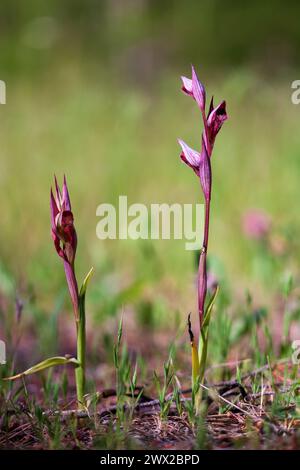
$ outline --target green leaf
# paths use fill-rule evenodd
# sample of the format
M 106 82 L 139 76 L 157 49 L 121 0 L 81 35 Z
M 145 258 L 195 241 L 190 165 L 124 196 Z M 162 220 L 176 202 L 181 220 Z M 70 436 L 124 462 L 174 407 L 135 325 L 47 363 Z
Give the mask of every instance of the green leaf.
M 198 351 L 194 341 L 191 342 L 192 360 L 192 380 L 193 384 L 195 384 L 200 373 L 200 366 L 199 362 Z
M 201 384 L 204 378 L 206 364 L 208 345 L 208 326 L 205 330 L 205 332 L 202 328 L 201 333 L 201 341 L 199 341 L 199 355 L 200 359 L 199 368 L 199 376 L 200 382 Z
M 81 325 L 82 331 L 83 335 L 84 334 L 85 322 L 85 297 L 87 286 L 92 275 L 94 270 L 93 266 L 86 276 L 82 284 L 79 295 L 79 321 Z
M 202 328 L 205 328 L 209 326 L 210 319 L 213 307 L 217 297 L 219 290 L 219 286 L 217 286 L 217 287 L 209 302 L 205 312 L 204 320 L 202 326 Z
M 46 369 L 52 367 L 59 365 L 72 364 L 76 366 L 80 365 L 79 364 L 76 358 L 62 357 L 58 356 L 56 357 L 52 357 L 45 360 L 31 367 L 23 372 L 10 377 L 5 378 L 2 380 L 15 380 L 24 376 L 30 375 Z
M 218 285 L 209 302 L 205 312 L 203 323 L 201 327 L 201 332 L 199 340 L 198 350 L 199 364 L 199 372 L 200 382 L 202 382 L 204 377 L 207 356 L 208 344 L 208 339 L 209 327 L 212 310 L 218 294 L 219 290 L 219 286 Z
M 119 350 L 121 343 L 123 331 L 123 316 L 122 316 L 119 322 L 118 330 L 117 341 L 117 346 L 118 350 Z
M 92 267 L 86 276 L 81 287 L 79 295 L 80 297 L 84 297 L 85 295 L 88 283 L 93 273 L 94 269 L 93 267 Z

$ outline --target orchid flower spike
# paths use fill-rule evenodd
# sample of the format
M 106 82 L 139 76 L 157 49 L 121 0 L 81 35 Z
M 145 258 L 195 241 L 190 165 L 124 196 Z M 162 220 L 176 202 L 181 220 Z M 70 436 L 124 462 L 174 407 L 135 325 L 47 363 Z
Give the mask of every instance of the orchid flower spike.
M 63 182 L 62 191 L 59 187 L 55 176 L 55 196 L 53 193 L 52 188 L 50 194 L 50 204 L 51 226 L 52 236 L 55 248 L 59 256 L 63 259 L 66 277 L 73 306 L 76 321 L 79 317 L 78 310 L 78 287 L 76 279 L 74 265 L 77 246 L 77 236 L 74 224 L 74 218 L 71 209 L 71 204 L 66 180 L 65 176 Z
M 186 77 L 181 77 L 182 83 L 182 91 L 187 95 L 192 97 L 197 103 L 202 113 L 204 124 L 203 138 L 209 158 L 211 156 L 216 136 L 224 123 L 228 118 L 226 111 L 226 102 L 222 101 L 218 106 L 214 107 L 213 98 L 211 100 L 207 116 L 205 115 L 206 95 L 205 87 L 198 78 L 197 73 L 192 65 L 192 78 L 190 79 Z

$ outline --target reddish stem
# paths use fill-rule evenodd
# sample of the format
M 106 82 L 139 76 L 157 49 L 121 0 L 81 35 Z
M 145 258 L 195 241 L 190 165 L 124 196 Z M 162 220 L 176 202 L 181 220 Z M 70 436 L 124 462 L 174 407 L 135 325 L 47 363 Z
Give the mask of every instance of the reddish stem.
M 202 247 L 199 260 L 198 279 L 198 305 L 199 317 L 200 331 L 202 325 L 204 314 L 205 302 L 207 291 L 207 269 L 206 262 L 208 243 L 209 232 L 210 210 L 210 200 L 205 200 L 205 216 L 204 235 Z

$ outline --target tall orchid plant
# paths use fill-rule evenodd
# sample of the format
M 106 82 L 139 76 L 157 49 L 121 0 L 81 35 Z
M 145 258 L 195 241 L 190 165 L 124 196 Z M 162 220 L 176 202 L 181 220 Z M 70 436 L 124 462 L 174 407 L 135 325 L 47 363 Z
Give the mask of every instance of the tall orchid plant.
M 61 191 L 55 177 L 55 196 L 51 188 L 50 197 L 51 231 L 56 251 L 63 261 L 66 278 L 73 307 L 77 337 L 77 357 L 75 358 L 68 356 L 62 357 L 58 356 L 47 359 L 41 362 L 21 373 L 8 378 L 12 380 L 26 376 L 54 366 L 71 363 L 75 365 L 75 376 L 78 404 L 80 408 L 84 407 L 85 381 L 86 346 L 85 315 L 85 297 L 87 285 L 93 270 L 91 269 L 85 279 L 79 292 L 75 271 L 75 258 L 77 246 L 77 236 L 74 224 L 74 220 L 67 184 L 65 176 Z
M 201 141 L 201 152 L 192 149 L 183 141 L 179 139 L 178 141 L 181 147 L 181 157 L 182 161 L 192 168 L 199 179 L 204 197 L 205 205 L 205 219 L 203 241 L 199 259 L 198 280 L 198 304 L 199 326 L 199 343 L 198 348 L 196 347 L 189 316 L 189 330 L 192 349 L 192 374 L 193 384 L 202 383 L 204 376 L 207 356 L 208 334 L 211 313 L 213 305 L 218 289 L 216 289 L 215 293 L 206 306 L 207 287 L 207 255 L 209 236 L 210 213 L 212 185 L 212 174 L 211 159 L 216 137 L 224 122 L 227 118 L 226 107 L 226 102 L 222 101 L 218 106 L 214 107 L 213 98 L 211 99 L 208 112 L 206 115 L 206 92 L 204 86 L 200 81 L 193 66 L 192 67 L 192 79 L 182 77 L 182 91 L 187 95 L 192 97 L 196 102 L 201 112 L 203 124 L 203 129 Z
M 65 273 L 73 308 L 76 326 L 77 340 L 77 358 L 78 364 L 75 370 L 75 374 L 77 394 L 77 399 L 80 406 L 84 405 L 85 379 L 86 334 L 85 303 L 85 295 L 87 283 L 92 273 L 93 269 L 90 270 L 79 292 L 75 271 L 75 258 L 77 246 L 77 235 L 74 225 L 74 221 L 68 189 L 65 176 L 61 192 L 55 176 L 55 197 L 51 189 L 50 195 L 50 208 L 52 236 L 56 251 L 63 261 Z

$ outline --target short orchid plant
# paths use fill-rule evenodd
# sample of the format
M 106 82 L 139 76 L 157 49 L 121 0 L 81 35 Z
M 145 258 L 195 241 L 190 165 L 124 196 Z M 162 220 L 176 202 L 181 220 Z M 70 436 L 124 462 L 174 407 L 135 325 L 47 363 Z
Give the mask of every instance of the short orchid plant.
M 56 251 L 63 261 L 66 278 L 73 308 L 76 327 L 77 341 L 77 357 L 75 358 L 68 356 L 62 357 L 58 356 L 47 359 L 31 367 L 25 371 L 8 378 L 12 380 L 41 371 L 50 367 L 66 364 L 73 364 L 75 367 L 75 376 L 77 395 L 77 399 L 79 408 L 84 407 L 85 384 L 86 347 L 85 314 L 85 297 L 87 285 L 93 270 L 91 269 L 83 282 L 81 289 L 79 291 L 75 271 L 75 259 L 77 247 L 77 236 L 74 224 L 74 220 L 66 179 L 65 176 L 61 191 L 55 177 L 55 196 L 51 188 L 50 198 L 51 233 Z
M 207 290 L 207 253 L 208 247 L 210 215 L 212 184 L 212 175 L 211 158 L 216 137 L 227 117 L 225 100 L 214 108 L 213 97 L 211 100 L 208 112 L 206 115 L 206 92 L 204 87 L 198 78 L 194 68 L 192 65 L 192 79 L 182 77 L 182 91 L 187 95 L 192 97 L 196 102 L 201 112 L 203 123 L 203 129 L 201 143 L 201 152 L 191 149 L 182 139 L 178 141 L 182 149 L 181 156 L 182 161 L 192 168 L 199 179 L 204 197 L 205 205 L 205 219 L 203 241 L 199 259 L 198 282 L 198 304 L 199 326 L 199 343 L 197 348 L 192 330 L 190 315 L 188 321 L 189 331 L 192 349 L 192 378 L 193 386 L 199 387 L 204 378 L 207 355 L 208 339 L 209 327 L 212 309 L 218 290 L 216 289 L 211 299 L 206 304 Z

